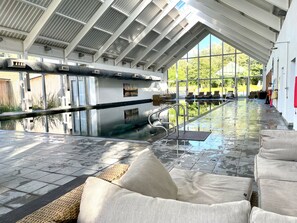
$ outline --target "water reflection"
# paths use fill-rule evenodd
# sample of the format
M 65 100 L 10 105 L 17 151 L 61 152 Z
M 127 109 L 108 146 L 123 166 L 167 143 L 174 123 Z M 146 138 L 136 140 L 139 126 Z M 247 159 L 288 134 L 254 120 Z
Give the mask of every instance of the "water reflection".
M 95 110 L 97 109 L 69 112 L 60 114 L 32 117 L 17 120 L 1 121 L 0 124 L 0 129 L 33 132 L 67 134 L 98 137 L 132 139 L 133 140 L 148 140 L 157 135 L 164 132 L 164 130 L 153 128 L 148 125 L 147 119 L 150 113 L 161 107 L 159 106 L 155 106 L 151 103 L 142 104 Z M 182 100 L 178 101 L 185 106 L 186 121 L 190 121 L 211 110 L 222 103 L 222 101 L 191 101 Z M 176 123 L 176 112 L 172 109 L 161 114 L 161 119 L 168 122 Z M 183 112 L 180 108 L 178 115 L 179 124 L 183 123 Z

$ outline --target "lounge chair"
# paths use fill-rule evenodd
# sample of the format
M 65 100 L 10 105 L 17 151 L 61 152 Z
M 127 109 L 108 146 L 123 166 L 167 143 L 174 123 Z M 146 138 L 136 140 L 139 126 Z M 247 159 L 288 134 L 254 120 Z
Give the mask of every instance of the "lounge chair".
M 228 91 L 227 95 L 226 93 L 226 98 L 231 99 L 233 99 L 235 96 L 233 92 L 234 91 Z
M 297 199 L 296 201 L 297 190 L 297 132 L 288 130 L 262 130 L 260 133 L 260 149 L 258 154 L 255 158 L 255 180 L 259 188 L 259 207 L 267 211 L 273 212 L 278 214 L 294 216 L 297 217 Z
M 189 92 L 185 98 L 186 99 L 194 99 L 195 96 L 194 96 L 193 92 Z
M 251 91 L 248 97 L 249 99 L 253 99 L 258 97 L 258 92 L 255 91 Z
M 222 97 L 220 95 L 220 91 L 215 91 L 213 97 L 214 98 L 218 99 L 218 98 Z
M 228 209 L 228 202 L 236 202 L 231 205 L 230 210 L 242 210 L 243 205 L 249 207 L 246 202 L 251 198 L 252 186 L 252 179 L 248 178 L 218 175 L 185 170 L 175 169 L 168 172 L 150 150 L 145 149 L 131 165 L 128 170 L 128 166 L 123 164 L 117 165 L 101 174 L 99 178 L 115 183 L 109 184 L 101 180 L 101 184 L 108 187 L 114 187 L 114 184 L 119 185 L 127 192 L 134 196 L 152 200 L 148 203 L 152 206 L 154 197 L 158 197 L 158 202 L 175 205 L 183 205 L 182 201 L 190 207 L 197 204 L 197 208 L 193 209 L 195 213 L 199 212 L 199 205 L 202 204 L 202 211 L 206 207 L 227 205 L 220 214 L 225 217 L 226 209 Z M 90 201 L 93 199 L 87 199 L 83 196 L 88 196 L 88 193 L 82 195 L 84 185 L 81 185 L 45 206 L 39 209 L 35 207 L 35 212 L 27 214 L 23 213 L 24 217 L 18 222 L 76 222 L 80 210 L 81 197 L 83 202 Z M 115 213 L 129 213 L 138 214 L 128 207 L 127 211 L 110 209 Z M 227 222 L 248 222 L 235 220 Z M 213 216 L 218 214 L 215 207 Z M 108 190 L 99 188 L 99 192 Z M 97 181 L 93 178 L 86 182 L 92 181 Z M 209 218 L 207 211 L 205 217 Z M 137 193 L 142 194 L 146 196 L 137 195 Z M 218 220 L 210 222 L 222 222 Z M 117 187 L 117 191 L 122 189 Z M 141 215 L 146 215 L 143 211 Z M 248 212 L 243 215 L 248 216 Z M 87 215 L 87 219 L 92 217 Z M 15 222 L 20 219 L 15 218 Z M 85 209 L 89 210 L 88 205 Z M 197 222 L 204 222 L 202 220 Z M 91 196 L 94 196 L 92 192 Z
M 200 92 L 198 93 L 200 94 L 196 95 L 196 99 L 203 99 L 204 97 L 204 92 Z
M 212 93 L 211 92 L 207 92 L 207 94 L 203 97 L 207 99 L 213 98 L 212 97 Z

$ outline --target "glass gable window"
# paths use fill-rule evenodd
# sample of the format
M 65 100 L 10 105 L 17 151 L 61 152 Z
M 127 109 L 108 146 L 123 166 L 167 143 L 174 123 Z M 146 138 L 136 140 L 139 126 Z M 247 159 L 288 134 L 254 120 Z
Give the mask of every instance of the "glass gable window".
M 198 92 L 218 92 L 222 96 L 231 90 L 239 96 L 247 96 L 250 91 L 257 91 L 262 89 L 262 73 L 263 65 L 237 49 L 213 35 L 209 34 L 197 45 L 190 50 L 187 54 L 168 70 L 168 83 L 171 92 L 174 91 L 174 87 L 178 88 L 180 92 L 186 93 L 191 92 L 198 95 Z M 175 83 L 179 83 L 178 87 Z

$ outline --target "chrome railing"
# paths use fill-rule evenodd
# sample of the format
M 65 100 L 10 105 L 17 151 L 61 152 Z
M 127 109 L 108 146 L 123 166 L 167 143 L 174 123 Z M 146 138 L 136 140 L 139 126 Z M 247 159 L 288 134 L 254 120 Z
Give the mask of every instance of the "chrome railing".
M 177 139 L 179 135 L 178 127 L 179 127 L 178 119 L 179 109 L 180 106 L 183 110 L 183 116 L 184 120 L 183 127 L 184 130 L 183 130 L 185 133 L 185 126 L 186 122 L 185 113 L 185 109 L 184 105 L 178 103 L 176 104 L 167 106 L 163 108 L 161 108 L 156 111 L 152 113 L 148 116 L 148 121 L 151 126 L 156 128 L 160 128 L 164 129 L 166 133 L 166 138 L 169 134 L 169 129 L 171 128 L 167 129 L 168 128 L 164 127 L 164 124 L 172 125 L 174 127 L 175 133 L 177 130 Z M 163 122 L 160 116 L 162 112 L 166 111 L 173 108 L 175 110 L 176 114 L 176 126 L 171 122 Z M 157 121 L 159 121 L 160 122 L 156 125 L 155 126 L 151 119 L 153 115 L 156 115 L 157 117 Z

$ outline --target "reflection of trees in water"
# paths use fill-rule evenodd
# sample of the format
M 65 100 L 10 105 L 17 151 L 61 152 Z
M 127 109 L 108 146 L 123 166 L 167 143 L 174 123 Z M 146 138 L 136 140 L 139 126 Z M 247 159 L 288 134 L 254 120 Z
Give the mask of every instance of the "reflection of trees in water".
M 29 131 L 34 129 L 38 126 L 43 126 L 45 127 L 47 123 L 49 129 L 51 129 L 59 127 L 60 123 L 61 123 L 63 118 L 63 114 L 56 114 L 54 115 L 40 116 L 34 117 L 30 117 L 21 119 L 4 121 L 1 122 L 1 129 L 6 130 L 16 130 L 17 124 L 20 124 L 23 128 L 24 131 Z
M 16 123 L 13 119 L 12 121 L 10 120 L 6 121 L 1 121 L 0 124 L 0 129 L 7 130 L 15 130 L 16 126 Z

